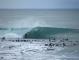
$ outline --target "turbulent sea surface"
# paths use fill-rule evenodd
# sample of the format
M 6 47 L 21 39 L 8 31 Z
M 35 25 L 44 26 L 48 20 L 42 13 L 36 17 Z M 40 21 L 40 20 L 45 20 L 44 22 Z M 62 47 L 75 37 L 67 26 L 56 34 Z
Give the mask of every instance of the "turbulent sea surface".
M 46 39 L 44 42 L 44 40 L 40 42 L 37 41 L 36 43 L 35 41 L 29 42 L 14 42 L 8 41 L 0 42 L 0 60 L 79 60 L 79 50 L 78 45 L 79 47 L 79 42 L 76 43 L 78 44 L 74 46 L 64 47 L 50 47 L 56 49 L 54 50 L 47 50 L 48 46 L 47 48 L 44 44 L 46 43 Z M 27 40 L 31 40 L 33 39 L 29 39 Z M 39 39 L 37 40 L 41 40 L 43 39 Z
M 56 28 L 40 27 L 35 27 L 37 28 L 29 29 L 27 30 L 25 28 L 20 30 L 17 29 L 5 30 L 4 29 L 5 33 L 7 32 L 6 31 L 12 32 L 10 33 L 12 34 L 7 33 L 8 34 L 3 35 L 3 37 L 6 37 L 1 39 L 0 37 L 0 60 L 79 60 L 79 47 L 78 49 L 79 45 L 79 36 L 78 38 L 79 34 L 79 30 L 77 29 L 70 29 Z M 53 43 L 55 43 L 59 44 L 58 43 L 62 44 L 62 42 L 59 41 L 62 40 L 66 38 L 70 39 L 69 40 L 68 42 L 68 40 L 63 43 L 65 43 L 70 45 L 68 46 L 52 46 L 54 47 L 49 46 L 45 46 L 45 44 L 49 44 L 53 42 L 49 42 L 49 41 L 50 40 L 45 37 L 51 37 L 54 36 L 56 38 L 56 42 Z M 29 36 L 28 34 L 28 37 L 25 39 L 28 40 L 29 40 L 30 41 L 24 41 L 26 42 L 20 41 L 16 41 L 17 39 L 17 37 L 15 38 L 11 38 L 15 35 L 14 33 L 13 35 L 14 31 L 15 33 L 20 35 L 19 33 L 21 32 L 22 34 L 22 35 L 26 33 L 31 34 L 30 35 L 30 39 L 28 39 Z M 21 40 L 21 39 L 23 40 L 26 38 L 21 38 L 17 40 Z M 52 48 L 54 49 L 50 49 L 50 47 Z M 1 30 L 2 32 L 3 30 L 3 29 Z M 23 33 L 21 31 L 24 31 Z M 49 49 L 49 50 L 47 49 L 48 47 Z M 50 32 L 45 32 L 48 31 Z M 44 38 L 42 39 L 43 36 Z M 46 38 L 47 39 L 43 39 L 45 38 Z M 11 41 L 12 40 L 13 40 L 15 41 Z M 34 40 L 36 41 L 31 41 Z M 27 31 L 25 32 L 25 30 Z M 42 37 L 40 36 L 42 35 Z
M 78 49 L 79 45 L 79 10 L 28 10 L 30 9 L 26 10 L 11 10 L 7 9 L 9 10 L 0 10 L 0 60 L 79 60 L 79 47 Z

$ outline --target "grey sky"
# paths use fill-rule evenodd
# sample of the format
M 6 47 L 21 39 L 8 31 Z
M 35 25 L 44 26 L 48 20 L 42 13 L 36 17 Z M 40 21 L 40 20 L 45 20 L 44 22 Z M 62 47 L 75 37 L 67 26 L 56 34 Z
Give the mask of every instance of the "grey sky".
M 79 8 L 79 0 L 0 0 L 0 8 L 2 8 L 7 9 L 5 8 L 10 9 L 35 9 L 33 8 L 38 9 L 59 9 L 57 8 L 62 9 L 60 8 L 64 9 L 68 8 L 67 9 L 69 8 L 74 8 L 72 9 L 77 8 L 75 9 Z

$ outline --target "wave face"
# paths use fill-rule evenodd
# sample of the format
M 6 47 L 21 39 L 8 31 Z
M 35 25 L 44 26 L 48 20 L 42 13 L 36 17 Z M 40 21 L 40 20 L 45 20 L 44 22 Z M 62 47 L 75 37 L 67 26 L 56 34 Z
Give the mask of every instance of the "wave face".
M 35 27 L 35 28 L 0 28 L 0 37 L 3 37 L 4 36 L 5 37 L 5 35 L 11 34 L 11 35 L 14 34 L 15 36 L 16 34 L 22 37 L 20 38 L 47 39 L 51 37 L 55 37 L 59 39 L 59 38 L 69 38 L 73 40 L 75 39 L 79 39 L 78 35 L 79 36 L 79 29 L 70 29 L 71 28 Z M 11 34 L 11 33 L 13 33 Z
M 44 38 L 48 38 L 52 36 L 56 36 L 54 37 L 60 36 L 60 37 L 64 36 L 68 37 L 66 36 L 74 36 L 72 37 L 76 36 L 74 37 L 79 36 L 76 34 L 79 34 L 79 29 L 73 29 L 61 28 L 57 28 L 45 27 L 38 27 L 34 28 L 30 31 L 25 34 L 24 37 L 25 38 L 36 38 L 40 39 Z

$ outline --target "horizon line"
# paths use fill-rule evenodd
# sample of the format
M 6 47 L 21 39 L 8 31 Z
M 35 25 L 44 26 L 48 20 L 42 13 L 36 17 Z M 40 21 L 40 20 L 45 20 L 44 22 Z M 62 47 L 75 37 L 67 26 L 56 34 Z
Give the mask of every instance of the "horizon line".
M 43 8 L 45 9 L 41 8 L 42 9 L 38 8 L 0 8 L 0 10 L 79 10 L 79 8 L 67 8 L 63 9 L 63 8 L 58 9 L 60 8 L 53 9 L 49 9 L 45 8 L 47 9 Z

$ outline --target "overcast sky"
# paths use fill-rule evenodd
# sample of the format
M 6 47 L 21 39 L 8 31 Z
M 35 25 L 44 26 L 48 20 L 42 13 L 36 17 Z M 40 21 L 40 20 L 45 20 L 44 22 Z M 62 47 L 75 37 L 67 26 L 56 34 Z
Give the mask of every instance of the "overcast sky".
M 75 9 L 73 8 L 79 9 L 79 0 L 0 0 L 0 8 L 2 8 L 7 9 L 5 8 L 10 9 L 62 9 L 60 8 L 65 9 Z

